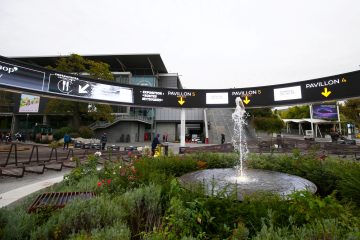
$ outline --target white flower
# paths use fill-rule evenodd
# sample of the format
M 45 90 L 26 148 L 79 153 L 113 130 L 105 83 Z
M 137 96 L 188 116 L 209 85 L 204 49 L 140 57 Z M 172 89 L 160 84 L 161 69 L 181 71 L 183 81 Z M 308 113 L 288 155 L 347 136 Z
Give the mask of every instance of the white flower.
M 99 151 L 98 151 L 94 153 L 95 156 L 100 157 L 101 156 L 101 152 Z

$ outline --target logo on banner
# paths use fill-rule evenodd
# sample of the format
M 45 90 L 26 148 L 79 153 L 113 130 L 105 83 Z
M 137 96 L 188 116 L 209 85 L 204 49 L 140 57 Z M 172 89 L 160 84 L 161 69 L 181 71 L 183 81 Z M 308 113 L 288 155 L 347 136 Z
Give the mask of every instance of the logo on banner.
M 63 79 L 59 81 L 57 85 L 59 90 L 60 91 L 64 93 L 68 94 L 73 91 L 72 90 L 71 87 L 72 81 L 67 79 Z
M 0 70 L 8 73 L 9 74 L 10 74 L 17 71 L 19 69 L 16 67 L 9 67 L 0 65 Z

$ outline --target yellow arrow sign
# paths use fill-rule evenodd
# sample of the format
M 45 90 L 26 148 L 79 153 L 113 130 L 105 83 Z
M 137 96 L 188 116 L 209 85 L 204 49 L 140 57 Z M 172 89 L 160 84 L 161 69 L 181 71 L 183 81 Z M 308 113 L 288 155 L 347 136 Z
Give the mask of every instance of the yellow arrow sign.
M 250 98 L 249 100 L 247 95 L 245 98 L 246 99 L 242 101 L 246 104 L 248 104 L 250 102 Z
M 183 99 L 183 97 L 180 97 L 180 100 L 177 102 L 182 106 L 185 102 Z
M 332 92 L 327 90 L 329 89 L 325 88 L 324 87 L 324 91 L 320 93 L 324 96 L 327 97 L 331 94 L 331 93 Z

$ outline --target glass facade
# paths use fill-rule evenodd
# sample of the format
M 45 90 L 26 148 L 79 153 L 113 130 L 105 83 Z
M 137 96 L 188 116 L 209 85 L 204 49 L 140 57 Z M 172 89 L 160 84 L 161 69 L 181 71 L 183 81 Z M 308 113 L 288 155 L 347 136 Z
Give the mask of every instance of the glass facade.
M 155 76 L 133 76 L 130 80 L 130 84 L 135 85 L 145 86 L 156 87 L 157 85 L 157 80 Z

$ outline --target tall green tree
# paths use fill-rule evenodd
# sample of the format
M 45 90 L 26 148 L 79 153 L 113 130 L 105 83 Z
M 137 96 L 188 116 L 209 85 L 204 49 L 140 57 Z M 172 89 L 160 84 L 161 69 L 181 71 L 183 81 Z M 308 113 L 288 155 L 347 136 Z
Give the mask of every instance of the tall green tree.
M 248 113 L 251 120 L 252 125 L 257 131 L 261 131 L 271 133 L 280 132 L 281 130 L 284 126 L 283 122 L 279 117 L 279 116 L 272 111 L 271 108 L 260 108 L 258 109 L 251 109 L 247 110 Z
M 354 123 L 360 128 L 360 99 L 358 98 L 356 99 L 352 99 L 346 100 L 344 105 L 342 106 L 340 106 L 340 111 L 346 118 L 346 119 L 351 121 Z
M 76 101 L 62 100 L 54 99 L 50 99 L 46 106 L 45 113 L 53 113 L 67 115 L 72 116 L 72 123 L 74 128 L 77 129 L 80 127 L 82 119 L 90 118 L 95 121 L 101 120 L 106 121 L 114 121 L 114 116 L 110 114 L 112 113 L 112 109 L 110 105 L 104 104 L 95 104 L 96 110 L 95 112 L 88 112 L 88 103 Z M 86 59 L 81 56 L 76 54 L 73 54 L 66 58 L 60 58 L 56 63 L 55 67 L 48 67 L 59 71 L 71 73 L 77 75 L 87 75 L 92 78 L 98 79 L 109 80 L 114 80 L 113 76 L 110 70 L 110 66 L 107 64 L 102 62 L 98 62 Z
M 310 111 L 309 106 L 305 105 L 303 106 L 297 106 L 291 107 L 285 110 L 279 111 L 281 118 L 286 119 L 297 119 L 306 118 L 310 118 Z

